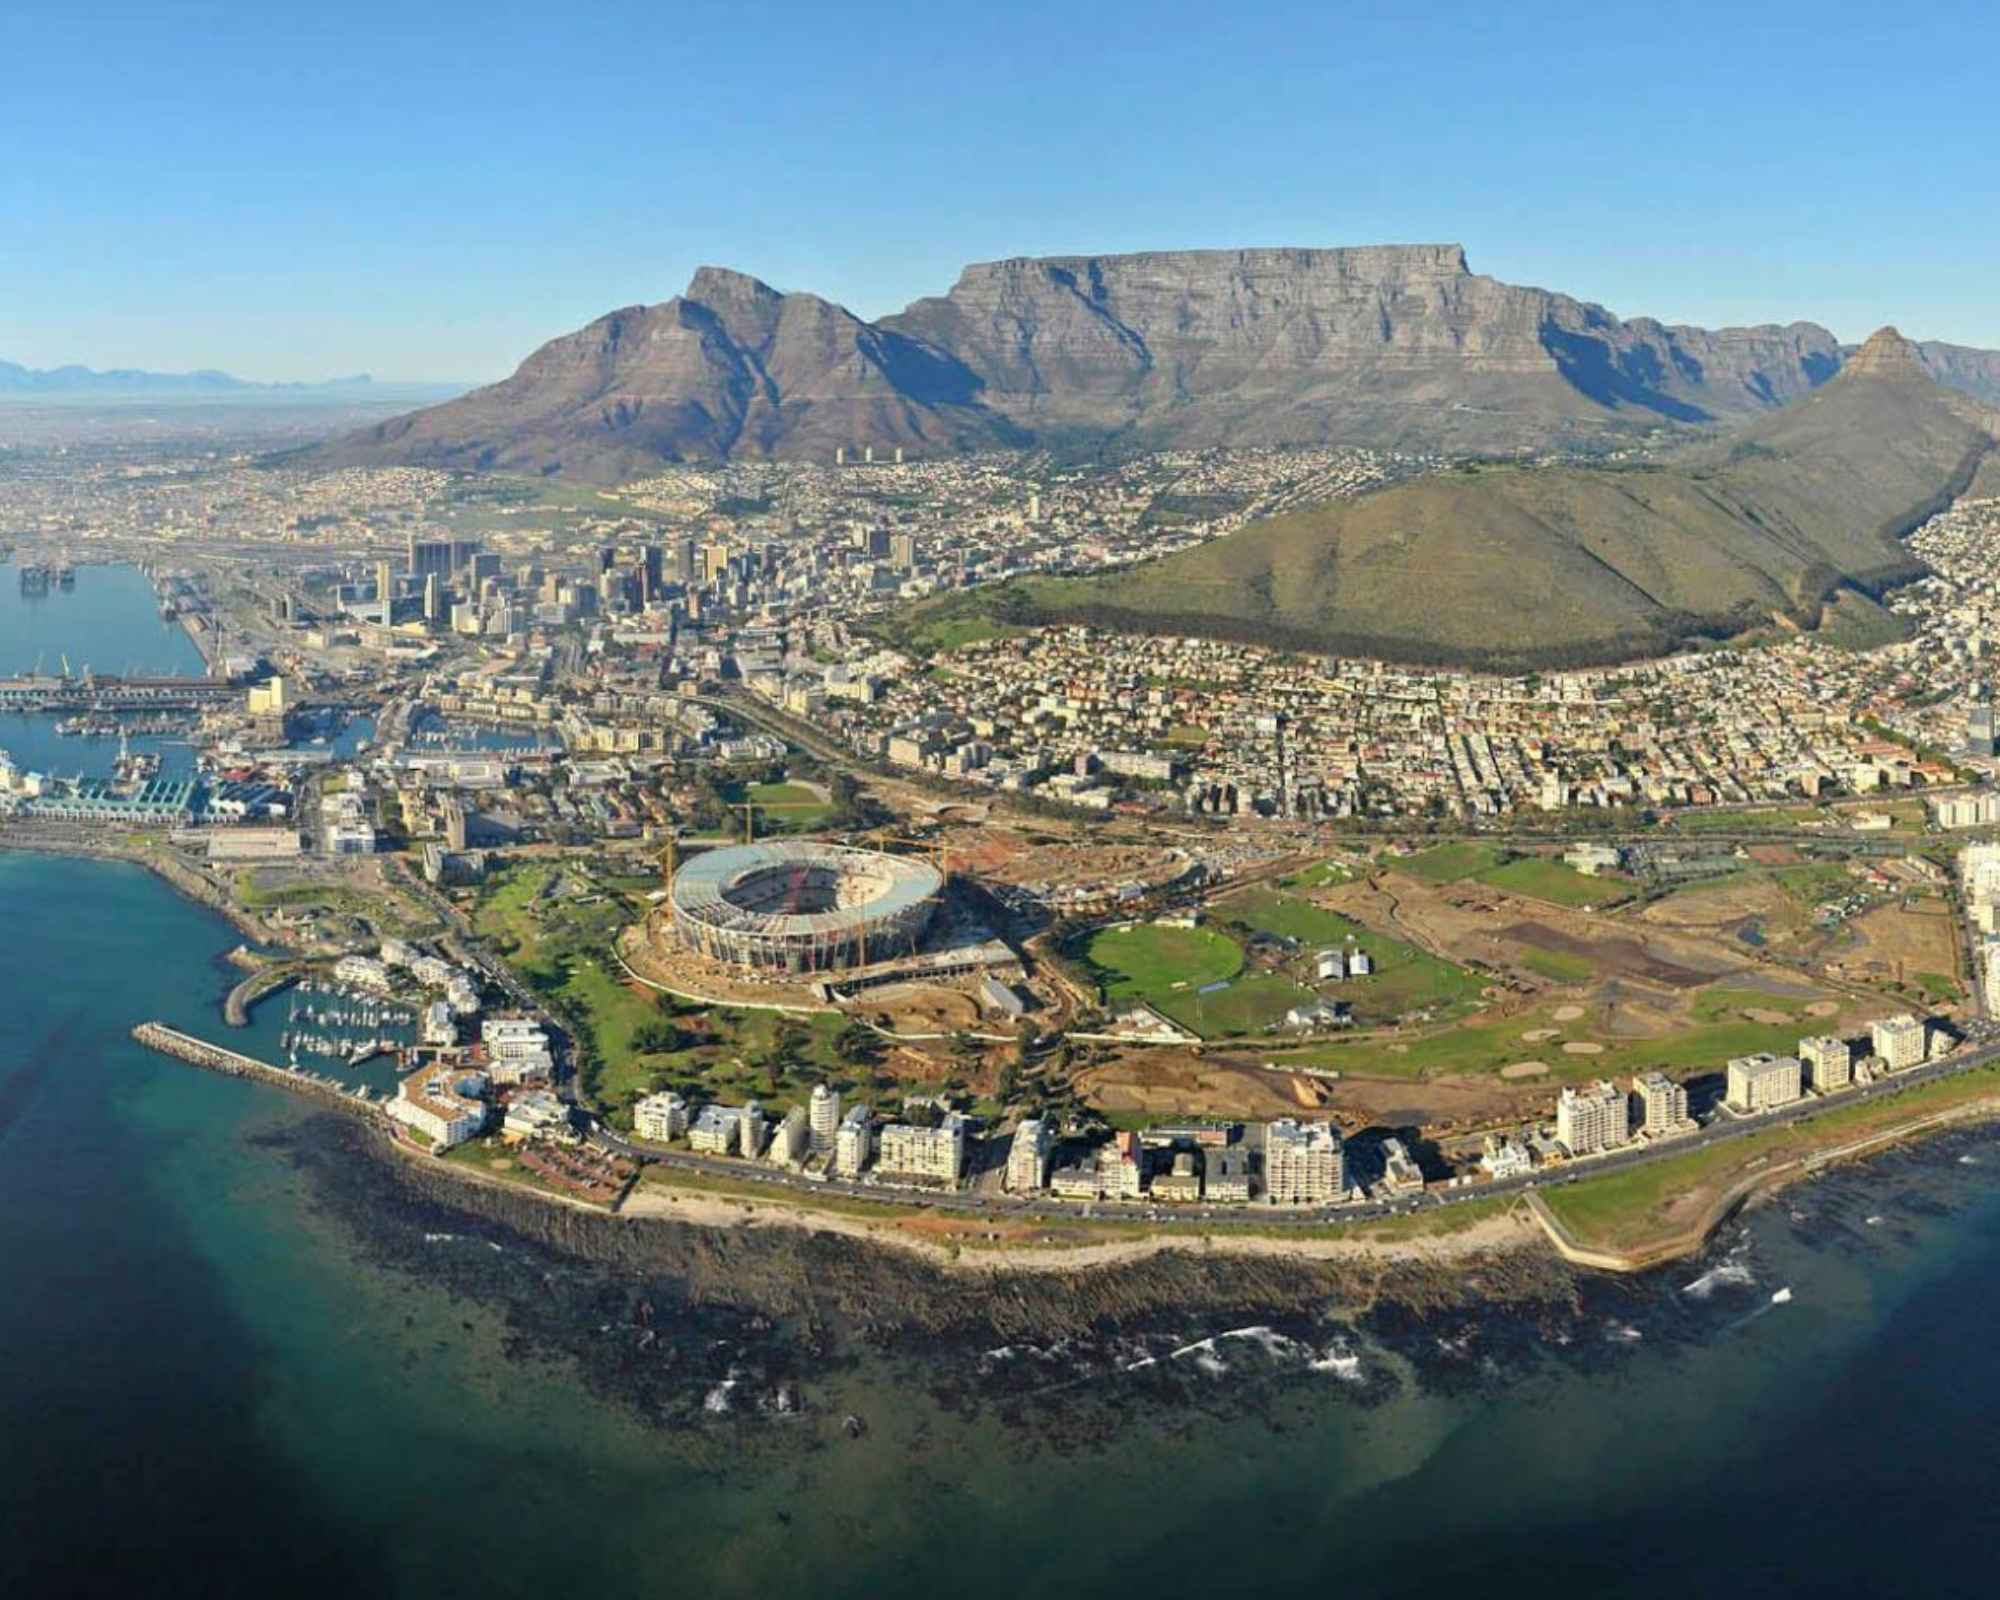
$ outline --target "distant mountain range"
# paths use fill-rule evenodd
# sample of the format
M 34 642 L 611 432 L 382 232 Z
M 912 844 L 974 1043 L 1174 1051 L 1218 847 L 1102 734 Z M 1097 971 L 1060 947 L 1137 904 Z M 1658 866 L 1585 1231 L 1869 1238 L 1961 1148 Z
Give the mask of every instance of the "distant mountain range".
M 1485 464 L 1408 479 L 1372 493 L 1284 514 L 1183 553 L 1096 578 L 1034 579 L 923 602 L 891 625 L 900 638 L 921 645 L 940 624 L 961 630 L 970 616 L 1018 625 L 1085 622 L 1122 631 L 1215 637 L 1404 661 L 1518 669 L 1615 661 L 1671 651 L 1698 637 L 1730 637 L 1761 625 L 1817 626 L 1830 599 L 1863 616 L 1875 613 L 1870 597 L 1925 570 L 1902 541 L 1915 527 L 1962 495 L 2000 495 L 2000 413 L 1934 380 L 1932 353 L 1885 329 L 1846 358 L 1837 377 L 1780 409 L 1658 461 L 1590 467 Z
M 737 272 L 704 267 L 674 300 L 616 311 L 539 349 L 506 381 L 344 438 L 320 453 L 327 463 L 410 463 L 619 482 L 673 461 L 748 457 L 828 460 L 839 447 L 935 454 L 1026 444 L 1135 448 L 1338 443 L 1471 453 L 1591 445 L 1670 425 L 1710 427 L 1771 411 L 1814 390 L 1839 371 L 1848 353 L 1828 330 L 1810 323 L 1713 330 L 1616 317 L 1598 305 L 1473 273 L 1455 244 L 1334 249 L 1265 249 L 1017 259 L 968 267 L 951 290 L 872 324 L 813 294 L 783 293 Z M 1913 348 L 1926 373 L 1969 394 L 2000 403 L 2000 353 L 1928 343 Z
M 75 365 L 39 370 L 0 359 L 0 396 L 135 396 L 338 393 L 374 387 L 374 380 L 366 374 L 314 383 L 257 383 L 211 369 L 182 373 L 161 373 L 129 369 L 97 370 Z M 443 386 L 425 385 L 408 388 L 436 390 Z

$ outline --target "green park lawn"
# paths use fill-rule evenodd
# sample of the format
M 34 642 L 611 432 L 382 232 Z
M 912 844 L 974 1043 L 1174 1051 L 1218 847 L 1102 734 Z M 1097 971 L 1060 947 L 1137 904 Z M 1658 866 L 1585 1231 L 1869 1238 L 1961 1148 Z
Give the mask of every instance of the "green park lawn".
M 1756 989 L 1715 988 L 1702 991 L 1695 997 L 1692 1009 L 1698 1019 L 1709 1024 L 1727 1021 L 1748 1010 L 1781 1012 L 1793 1017 L 1802 1017 L 1811 999 L 1794 996 L 1780 996 Z
M 1483 981 L 1469 971 L 1303 899 L 1268 889 L 1257 889 L 1225 901 L 1216 908 L 1218 917 L 1247 932 L 1262 932 L 1300 942 L 1295 970 L 1301 981 L 1312 983 L 1312 959 L 1319 949 L 1353 944 L 1371 955 L 1375 969 L 1372 974 L 1325 987 L 1326 996 L 1348 1002 L 1362 1026 L 1390 1022 L 1416 1011 L 1468 1006 L 1479 999 Z
M 1156 1006 L 1164 1003 L 1182 990 L 1236 977 L 1243 965 L 1243 951 L 1232 939 L 1211 927 L 1182 928 L 1147 924 L 1135 924 L 1104 929 L 1091 939 L 1087 954 L 1109 999 L 1136 999 Z
M 1673 830 L 1692 834 L 1795 830 L 1811 828 L 1825 823 L 1826 812 L 1816 804 L 1803 806 L 1744 810 L 1729 808 L 1696 807 L 1674 812 Z
M 579 904 L 583 896 L 554 897 L 551 887 L 565 882 L 582 888 L 588 881 L 578 868 L 539 862 L 513 868 L 493 878 L 474 913 L 474 928 L 571 1027 L 595 1068 L 593 1083 L 598 1098 L 613 1103 L 647 1070 L 631 1045 L 635 1031 L 661 1014 L 654 996 L 627 983 L 610 953 L 617 936 L 631 916 L 630 908 L 617 896 Z
M 1312 994 L 1284 975 L 1258 972 L 1244 974 L 1244 950 L 1234 939 L 1212 926 L 1189 928 L 1139 924 L 1106 929 L 1092 938 L 1086 955 L 1109 1002 L 1141 1001 L 1207 1038 L 1257 1033 L 1282 1018 L 1287 1010 L 1310 999 Z M 1209 984 L 1229 985 L 1206 995 L 1199 991 Z
M 1586 876 L 1558 859 L 1523 855 L 1474 874 L 1479 881 L 1500 889 L 1569 908 L 1606 907 L 1630 898 L 1631 887 L 1619 880 Z
M 1443 885 L 1476 876 L 1497 866 L 1505 859 L 1505 852 L 1497 846 L 1473 842 L 1460 842 L 1433 846 L 1401 859 L 1389 858 L 1385 864 L 1398 869 Z
M 782 781 L 773 783 L 759 783 L 748 786 L 746 798 L 758 806 L 757 822 L 760 833 L 788 831 L 808 831 L 824 826 L 833 809 L 814 789 L 802 783 Z
M 1842 899 L 1861 888 L 1861 883 L 1844 864 L 1836 862 L 1818 862 L 1799 866 L 1779 868 L 1770 873 L 1771 880 L 1802 905 L 1815 906 L 1830 900 Z

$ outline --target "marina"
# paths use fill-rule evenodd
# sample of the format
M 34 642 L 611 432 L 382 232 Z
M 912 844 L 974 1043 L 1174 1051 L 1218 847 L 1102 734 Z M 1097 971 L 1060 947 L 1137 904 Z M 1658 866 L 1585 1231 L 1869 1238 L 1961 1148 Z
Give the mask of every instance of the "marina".
M 294 988 L 278 1042 L 290 1065 L 296 1069 L 302 1056 L 332 1062 L 355 1069 L 383 1057 L 398 1057 L 413 1042 L 416 1018 L 406 1007 L 307 977 Z

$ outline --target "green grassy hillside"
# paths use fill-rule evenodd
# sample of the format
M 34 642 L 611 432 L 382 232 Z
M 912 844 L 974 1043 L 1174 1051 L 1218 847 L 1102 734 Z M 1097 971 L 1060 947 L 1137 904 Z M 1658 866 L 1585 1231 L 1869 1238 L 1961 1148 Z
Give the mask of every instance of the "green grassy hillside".
M 1993 470 L 1995 417 L 1927 378 L 1899 337 L 1887 332 L 1865 346 L 1839 378 L 1786 409 L 1668 463 L 1590 468 L 1472 466 L 1398 484 L 1373 494 L 1289 513 L 1194 550 L 1097 579 L 1035 581 L 929 603 L 901 621 L 907 640 L 984 617 L 1013 624 L 1085 622 L 1126 631 L 1177 632 L 1411 661 L 1518 667 L 1616 660 L 1672 650 L 1696 638 L 1736 636 L 1778 614 L 1815 626 L 1827 599 L 1843 591 L 1873 592 L 1921 573 L 1901 538 Z

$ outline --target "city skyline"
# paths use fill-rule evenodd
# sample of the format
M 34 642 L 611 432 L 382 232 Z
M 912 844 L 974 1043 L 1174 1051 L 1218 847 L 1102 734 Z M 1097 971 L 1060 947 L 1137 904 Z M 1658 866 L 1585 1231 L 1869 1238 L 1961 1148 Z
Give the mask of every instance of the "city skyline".
M 547 339 L 620 305 L 668 300 L 701 263 L 723 264 L 878 316 L 948 286 L 963 263 L 1013 255 L 1434 241 L 1463 242 L 1477 271 L 1598 301 L 1619 313 L 1713 326 L 1811 319 L 1854 341 L 1887 321 L 1918 337 L 2000 346 L 1977 266 L 1999 227 L 1962 7 L 1893 22 L 1857 6 L 1690 7 L 1670 42 L 1561 0 L 1500 13 L 1450 6 L 1417 29 L 1364 7 L 1262 3 L 1220 19 L 1190 6 L 1081 15 L 1040 3 L 954 16 L 871 0 L 830 15 L 785 2 L 710 14 L 599 3 L 577 22 L 525 5 L 428 7 L 420 17 L 366 3 L 334 25 L 217 0 L 192 17 L 112 0 L 75 13 L 35 0 L 14 23 L 15 102 L 37 156 L 0 174 L 0 210 L 14 222 L 0 260 L 0 357 L 33 366 L 221 368 L 254 380 L 314 380 L 365 370 L 386 381 L 490 381 Z M 1921 100 L 1899 92 L 1898 60 L 1925 64 Z

